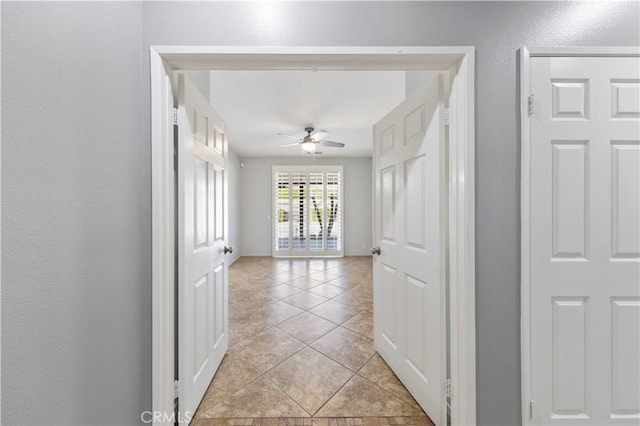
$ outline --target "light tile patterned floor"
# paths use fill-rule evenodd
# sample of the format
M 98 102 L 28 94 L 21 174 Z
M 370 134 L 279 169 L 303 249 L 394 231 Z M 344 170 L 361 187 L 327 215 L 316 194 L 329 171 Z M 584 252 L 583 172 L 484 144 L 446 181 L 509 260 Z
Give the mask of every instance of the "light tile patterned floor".
M 242 257 L 229 269 L 229 328 L 230 348 L 195 415 L 192 425 L 271 425 L 275 426 L 300 425 L 338 426 L 403 424 L 408 425 L 433 425 L 429 419 L 382 359 L 373 349 L 373 316 L 372 263 L 370 257 L 348 257 L 340 259 L 276 259 L 269 257 Z

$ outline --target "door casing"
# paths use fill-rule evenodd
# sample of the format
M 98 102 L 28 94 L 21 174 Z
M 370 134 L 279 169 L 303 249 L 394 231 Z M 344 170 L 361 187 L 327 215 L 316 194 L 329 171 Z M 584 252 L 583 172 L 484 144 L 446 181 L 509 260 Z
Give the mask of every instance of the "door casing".
M 174 228 L 173 161 L 173 113 L 172 72 L 178 70 L 432 70 L 450 71 L 453 81 L 449 98 L 449 203 L 448 210 L 450 271 L 448 316 L 451 340 L 449 364 L 451 369 L 451 421 L 453 425 L 476 424 L 475 323 L 475 48 L 470 46 L 404 47 L 274 47 L 240 46 L 151 46 L 150 51 L 151 102 L 152 207 L 152 410 L 165 420 L 173 413 L 174 389 L 174 272 L 176 267 L 174 256 L 175 237 Z
M 522 425 L 531 425 L 531 370 L 530 347 L 530 218 L 530 147 L 531 143 L 529 119 L 530 71 L 530 57 L 640 57 L 640 47 L 554 47 L 550 48 L 522 47 L 519 52 L 520 77 L 519 93 L 521 154 L 521 256 L 521 298 L 520 302 L 521 316 L 521 381 Z

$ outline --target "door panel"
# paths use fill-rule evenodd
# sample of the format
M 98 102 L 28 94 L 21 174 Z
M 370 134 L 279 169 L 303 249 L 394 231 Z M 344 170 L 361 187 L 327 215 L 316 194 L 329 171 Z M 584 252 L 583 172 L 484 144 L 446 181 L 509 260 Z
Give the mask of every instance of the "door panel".
M 214 195 L 215 199 L 215 232 L 214 237 L 216 241 L 224 243 L 225 235 L 225 204 L 224 199 L 225 177 L 224 170 L 218 166 L 214 166 L 215 185 L 214 189 L 215 193 Z
M 640 387 L 637 380 L 640 376 L 640 346 L 638 342 L 640 334 L 640 299 L 619 298 L 611 301 L 612 307 L 612 400 L 612 415 L 617 416 L 633 415 L 637 413 L 638 402 L 640 398 Z
M 536 100 L 534 113 L 530 120 L 531 137 L 530 236 L 530 330 L 531 394 L 535 404 L 532 423 L 566 425 L 637 424 L 640 419 L 640 389 L 638 305 L 640 298 L 640 119 L 640 61 L 636 58 L 556 58 L 531 58 L 531 90 Z
M 394 283 L 396 280 L 396 270 L 388 265 L 382 264 L 376 277 L 377 294 L 380 299 L 388 302 L 380 305 L 380 309 L 373 311 L 379 321 L 379 332 L 382 339 L 381 345 L 389 346 L 391 351 L 394 352 L 398 350 L 398 329 L 397 300 L 397 296 L 394 290 Z
M 425 308 L 427 304 L 427 293 L 425 289 L 428 283 L 407 275 L 406 280 L 405 322 L 407 330 L 407 336 L 421 336 L 421 338 L 413 339 L 409 338 L 406 343 L 406 362 L 413 369 L 415 373 L 420 375 L 423 381 L 428 381 L 429 374 L 426 370 L 427 361 L 426 344 L 434 334 L 429 329 L 429 325 Z
M 412 232 L 407 232 L 407 246 L 415 250 L 426 251 L 426 214 L 425 209 L 428 203 L 426 199 L 427 194 L 426 181 L 426 155 L 421 155 L 405 161 L 404 187 L 406 192 L 405 201 L 405 226 Z
M 227 305 L 227 265 L 224 254 L 226 217 L 226 184 L 224 177 L 226 142 L 225 138 L 226 126 L 207 101 L 184 75 L 180 74 L 178 79 L 179 89 L 179 115 L 183 117 L 183 122 L 178 128 L 178 271 L 178 344 L 179 408 L 183 419 L 189 413 L 193 415 L 228 348 Z
M 612 219 L 611 244 L 612 250 L 611 257 L 618 259 L 636 259 L 640 257 L 640 210 L 640 203 L 637 198 L 640 191 L 640 144 L 626 143 L 622 141 L 614 141 L 611 145 L 611 152 L 612 186 L 611 190 L 612 198 Z
M 586 410 L 585 403 L 586 390 L 585 385 L 585 362 L 586 302 L 587 298 L 563 298 L 553 300 L 552 324 L 553 330 L 553 353 L 554 363 L 553 400 L 554 412 L 563 415 L 583 416 Z
M 382 223 L 382 237 L 386 242 L 393 243 L 395 240 L 395 213 L 394 209 L 396 196 L 395 198 L 395 167 L 390 167 L 381 171 L 381 177 L 382 183 L 381 187 Z
M 212 306 L 217 307 L 223 306 L 223 309 L 214 309 L 211 313 L 211 320 L 209 323 L 213 325 L 212 330 L 212 342 L 214 342 L 214 347 L 222 344 L 221 339 L 226 338 L 227 323 L 226 298 L 226 275 L 224 271 L 224 265 L 218 265 L 213 272 L 214 281 L 213 288 L 211 292 L 212 302 Z
M 552 192 L 553 200 L 552 204 L 553 218 L 553 258 L 586 258 L 586 241 L 588 237 L 588 230 L 585 226 L 589 208 L 586 202 L 586 195 L 588 191 L 588 181 L 585 172 L 588 166 L 588 146 L 587 141 L 552 141 Z
M 436 425 L 447 423 L 443 387 L 446 374 L 444 320 L 445 257 L 441 256 L 445 241 L 443 208 L 446 204 L 446 192 L 441 187 L 445 146 L 441 89 L 443 76 L 437 75 L 415 94 L 397 107 L 374 126 L 374 169 L 375 179 L 374 202 L 374 238 L 382 252 L 374 258 L 374 346 Z

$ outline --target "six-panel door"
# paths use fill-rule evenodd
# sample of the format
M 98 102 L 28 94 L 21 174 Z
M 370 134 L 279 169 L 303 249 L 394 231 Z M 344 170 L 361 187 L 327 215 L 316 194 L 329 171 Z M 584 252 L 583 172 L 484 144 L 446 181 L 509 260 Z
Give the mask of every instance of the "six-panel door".
M 178 125 L 178 255 L 179 285 L 178 306 L 179 313 L 178 335 L 179 349 L 178 358 L 180 387 L 179 404 L 182 419 L 193 415 L 228 348 L 227 275 L 228 266 L 225 260 L 226 206 L 225 158 L 227 149 L 226 126 L 208 102 L 185 76 L 179 75 L 179 114 L 182 122 Z
M 444 320 L 444 259 L 442 255 L 445 235 L 442 208 L 446 206 L 443 184 L 444 141 L 441 75 L 436 75 L 432 80 L 374 125 L 374 169 L 375 179 L 374 202 L 374 241 L 380 248 L 380 256 L 374 256 L 374 344 L 378 351 L 436 425 L 446 424 L 443 399 L 443 385 L 446 372 Z
M 640 418 L 640 61 L 636 58 L 547 58 L 531 58 L 531 91 L 535 98 L 535 113 L 530 119 L 531 130 L 530 269 L 530 322 L 531 394 L 534 401 L 533 422 L 537 424 L 638 424 Z

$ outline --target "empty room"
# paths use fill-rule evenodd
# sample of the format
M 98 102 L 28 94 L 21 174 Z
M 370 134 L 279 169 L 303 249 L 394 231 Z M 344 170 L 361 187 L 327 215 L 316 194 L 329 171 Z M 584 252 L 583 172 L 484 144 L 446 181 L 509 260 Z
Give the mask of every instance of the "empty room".
M 640 420 L 640 10 L 638 1 L 236 1 L 0 2 L 1 52 L 0 421 L 8 425 L 426 425 L 637 425 Z

